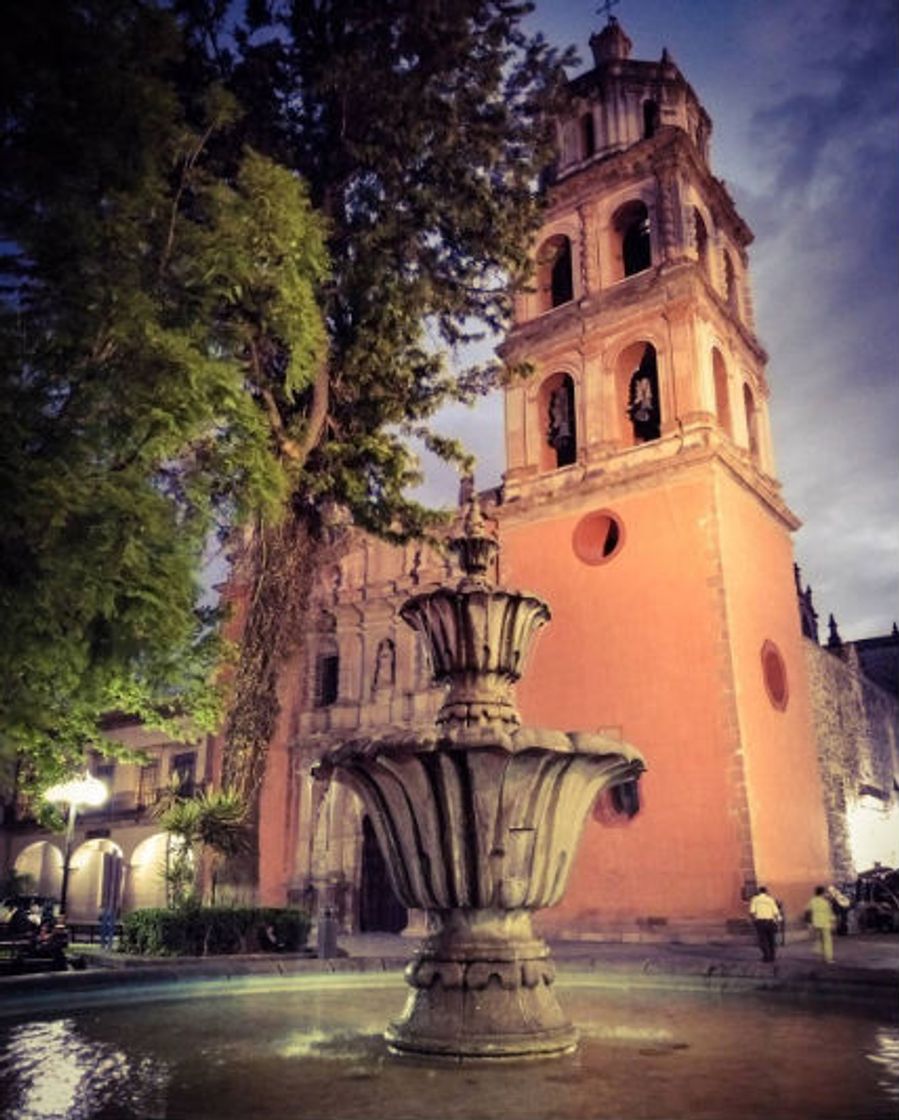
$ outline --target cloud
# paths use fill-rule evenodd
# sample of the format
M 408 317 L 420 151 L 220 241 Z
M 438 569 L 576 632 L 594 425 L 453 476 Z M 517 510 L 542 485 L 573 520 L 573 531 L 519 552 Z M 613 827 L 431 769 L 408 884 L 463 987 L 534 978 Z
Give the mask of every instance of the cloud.
M 846 637 L 886 631 L 899 604 L 899 520 L 895 502 L 899 477 L 899 371 L 896 364 L 899 351 L 899 145 L 895 128 L 899 103 L 895 3 L 874 1 L 862 6 L 833 2 L 815 6 L 793 3 L 763 4 L 759 20 L 746 30 L 748 49 L 757 51 L 770 93 L 761 95 L 749 121 L 748 142 L 757 159 L 734 193 L 758 236 L 752 267 L 760 333 L 771 354 L 772 420 L 785 495 L 805 520 L 796 549 L 823 616 L 833 609 Z

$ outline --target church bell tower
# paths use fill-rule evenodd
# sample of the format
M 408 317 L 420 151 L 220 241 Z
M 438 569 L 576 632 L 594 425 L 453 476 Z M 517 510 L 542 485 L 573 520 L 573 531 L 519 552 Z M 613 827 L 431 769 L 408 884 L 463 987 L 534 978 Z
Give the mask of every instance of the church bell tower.
M 742 915 L 747 893 L 760 881 L 795 905 L 827 870 L 826 835 L 793 577 L 791 533 L 800 524 L 781 497 L 771 440 L 765 352 L 755 333 L 749 279 L 750 230 L 710 165 L 711 119 L 666 50 L 657 62 L 631 59 L 632 44 L 616 19 L 590 41 L 595 66 L 570 82 L 567 108 L 556 122 L 557 151 L 530 289 L 517 296 L 515 325 L 500 352 L 508 363 L 529 362 L 534 374 L 505 389 L 506 470 L 500 518 L 504 581 L 536 591 L 551 603 L 555 620 L 542 640 L 520 700 L 529 722 L 590 730 L 616 730 L 645 753 L 649 768 L 637 795 L 596 806 L 566 900 L 550 923 L 561 933 L 604 924 L 717 922 Z

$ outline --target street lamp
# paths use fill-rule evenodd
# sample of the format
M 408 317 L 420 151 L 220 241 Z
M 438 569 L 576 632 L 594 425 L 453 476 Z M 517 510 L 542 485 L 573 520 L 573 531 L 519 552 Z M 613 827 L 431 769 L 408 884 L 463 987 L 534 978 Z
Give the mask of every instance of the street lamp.
M 77 812 L 80 806 L 95 808 L 101 806 L 108 799 L 109 791 L 106 784 L 85 771 L 84 775 L 52 786 L 45 791 L 44 798 L 52 803 L 61 802 L 67 804 L 68 808 L 63 867 L 63 875 L 60 896 L 60 917 L 64 916 L 66 911 L 67 895 L 71 849 Z

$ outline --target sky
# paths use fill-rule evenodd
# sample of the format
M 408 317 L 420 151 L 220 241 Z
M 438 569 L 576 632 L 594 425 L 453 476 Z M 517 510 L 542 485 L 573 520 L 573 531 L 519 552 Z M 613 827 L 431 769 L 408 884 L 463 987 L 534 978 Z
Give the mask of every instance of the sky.
M 632 58 L 657 59 L 665 46 L 713 119 L 712 171 L 724 181 L 756 239 L 749 253 L 757 332 L 769 355 L 770 410 L 778 475 L 788 504 L 804 523 L 793 540 L 804 583 L 812 585 L 822 641 L 827 640 L 827 614 L 834 613 L 844 640 L 886 633 L 899 618 L 899 45 L 899 2 L 892 0 L 623 0 L 612 10 L 633 42 Z M 459 435 L 478 456 L 477 487 L 497 485 L 503 468 L 502 404 L 498 394 L 470 409 L 449 409 L 437 425 L 448 434 Z M 559 47 L 574 43 L 583 64 L 572 75 L 590 67 L 589 35 L 605 25 L 595 3 L 539 0 L 529 25 Z M 438 502 L 455 501 L 454 482 L 433 469 L 419 496 Z

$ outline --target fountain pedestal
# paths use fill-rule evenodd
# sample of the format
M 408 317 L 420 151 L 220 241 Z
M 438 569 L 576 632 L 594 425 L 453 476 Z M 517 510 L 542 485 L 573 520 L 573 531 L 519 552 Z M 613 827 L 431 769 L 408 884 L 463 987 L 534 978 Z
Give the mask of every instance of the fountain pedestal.
M 385 1037 L 395 1051 L 453 1058 L 529 1057 L 566 1053 L 576 1048 L 577 1034 L 561 1009 L 552 986 L 555 973 L 546 944 L 534 934 L 529 910 L 453 910 L 439 915 L 442 928 L 426 938 L 405 975 L 412 989 L 402 1018 L 389 1026 Z
M 417 730 L 389 729 L 376 736 L 347 741 L 325 755 L 318 772 L 348 784 L 363 800 L 387 863 L 393 887 L 403 906 L 426 910 L 434 927 L 405 973 L 412 990 L 402 1018 L 388 1027 L 387 1040 L 396 1051 L 452 1058 L 538 1057 L 569 1052 L 576 1044 L 576 1032 L 563 1013 L 553 989 L 554 972 L 545 943 L 532 932 L 531 912 L 560 901 L 587 814 L 600 790 L 638 778 L 644 766 L 635 748 L 596 734 L 521 727 L 513 692 L 535 632 L 549 620 L 549 609 L 539 598 L 491 586 L 487 576 L 497 544 L 485 530 L 475 501 L 465 522 L 465 534 L 451 541 L 466 575 L 456 589 L 441 588 L 412 598 L 402 607 L 402 618 L 425 637 L 430 648 L 434 679 L 450 685 L 435 727 Z

